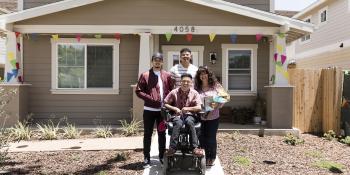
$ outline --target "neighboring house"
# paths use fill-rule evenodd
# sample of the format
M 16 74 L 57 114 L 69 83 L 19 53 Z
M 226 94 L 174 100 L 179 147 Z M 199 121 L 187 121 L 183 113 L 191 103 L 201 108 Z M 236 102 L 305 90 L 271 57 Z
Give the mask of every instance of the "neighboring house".
M 32 112 L 36 121 L 48 119 L 53 114 L 60 117 L 68 116 L 69 120 L 81 124 L 93 124 L 96 119 L 116 125 L 120 119 L 130 118 L 129 110 L 133 105 L 133 92 L 131 85 L 135 84 L 140 73 L 149 69 L 150 65 L 150 56 L 153 51 L 162 51 L 165 56 L 165 70 L 178 63 L 179 50 L 185 46 L 193 50 L 193 63 L 198 66 L 207 65 L 219 76 L 224 86 L 232 96 L 231 101 L 227 106 L 252 106 L 258 93 L 263 97 L 267 94 L 264 87 L 270 84 L 270 77 L 276 73 L 274 58 L 275 50 L 280 50 L 275 43 L 284 44 L 295 40 L 313 31 L 313 26 L 307 23 L 264 11 L 227 2 L 215 0 L 114 0 L 67 0 L 30 9 L 0 18 L 5 24 L 11 24 L 14 29 L 4 28 L 8 33 L 10 46 L 14 46 L 19 40 L 14 36 L 14 32 L 22 33 L 23 41 L 22 45 L 23 55 L 19 60 L 23 60 L 23 74 L 25 82 L 31 85 L 27 94 L 28 98 L 27 108 L 28 112 Z M 265 5 L 265 9 L 270 9 L 271 4 L 260 1 L 250 1 L 252 7 L 257 2 L 257 6 Z M 213 41 L 209 42 L 209 35 L 217 35 Z M 265 36 L 258 43 L 255 36 Z M 173 34 L 170 41 L 166 41 L 169 34 Z M 213 62 L 212 54 L 216 55 L 216 63 Z M 286 33 L 287 38 L 278 33 Z M 247 3 L 243 0 L 238 2 Z
M 17 4 L 16 0 L 0 0 L 0 15 L 11 13 L 15 11 L 17 11 Z M 6 54 L 6 49 L 5 42 L 6 40 L 4 39 L 5 35 L 0 33 L 0 79 L 3 80 L 4 76 L 5 56 Z
M 293 18 L 309 22 L 315 24 L 315 31 L 311 34 L 305 36 L 294 42 L 295 51 L 295 55 L 291 57 L 296 60 L 297 68 L 324 68 L 336 66 L 346 68 L 344 69 L 350 69 L 350 0 L 319 0 L 294 16 Z

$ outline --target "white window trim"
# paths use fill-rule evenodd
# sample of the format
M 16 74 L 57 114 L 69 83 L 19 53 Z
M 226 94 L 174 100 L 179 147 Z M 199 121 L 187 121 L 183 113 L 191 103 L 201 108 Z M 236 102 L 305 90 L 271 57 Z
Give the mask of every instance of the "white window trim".
M 318 26 L 320 27 L 326 24 L 327 24 L 327 23 L 329 20 L 329 15 L 328 6 L 325 7 L 319 10 L 318 15 Z M 324 11 L 326 11 L 326 21 L 322 22 L 321 21 L 321 13 Z
M 256 44 L 222 44 L 222 79 L 223 87 L 228 90 L 228 51 L 231 50 L 241 50 L 243 49 L 252 51 L 251 62 L 251 90 L 230 90 L 228 91 L 230 95 L 237 96 L 256 96 L 257 92 L 257 53 L 258 45 Z
M 302 39 L 304 36 L 303 37 L 299 39 L 299 42 L 301 45 L 309 43 L 311 41 L 311 34 L 309 34 L 310 38 L 310 39 L 309 39 L 302 41 Z M 312 22 L 311 19 L 312 21 L 312 16 L 311 15 L 309 16 L 303 19 L 305 20 L 302 21 L 306 22 L 306 20 L 310 19 L 310 24 Z M 305 36 L 307 36 L 306 34 Z
M 74 38 L 61 38 L 57 40 L 51 39 L 52 57 L 52 65 L 51 70 L 52 75 L 51 80 L 51 93 L 54 94 L 119 94 L 119 47 L 120 41 L 113 39 L 83 39 L 79 42 Z M 74 89 L 58 88 L 57 85 L 58 80 L 57 78 L 58 66 L 58 62 L 57 55 L 58 57 L 58 52 L 57 48 L 58 44 L 73 44 L 94 45 L 92 44 L 101 45 L 113 45 L 113 88 L 87 88 L 86 85 L 87 81 L 85 79 L 85 88 L 81 89 Z

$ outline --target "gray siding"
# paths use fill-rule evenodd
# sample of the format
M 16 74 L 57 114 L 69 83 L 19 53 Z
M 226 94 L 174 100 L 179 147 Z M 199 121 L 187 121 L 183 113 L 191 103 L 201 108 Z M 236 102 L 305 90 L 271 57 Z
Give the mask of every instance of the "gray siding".
M 38 24 L 45 25 L 172 25 L 193 25 L 206 26 L 210 25 L 217 26 L 277 26 L 277 25 L 259 20 L 207 7 L 189 2 L 168 0 L 117 0 L 105 0 L 105 1 L 80 7 L 39 17 L 26 20 L 16 23 L 17 24 L 27 24 L 34 25 Z
M 265 11 L 270 11 L 270 0 L 225 0 L 225 1 L 234 3 L 249 7 Z
M 224 0 L 226 1 L 235 3 L 253 8 L 265 11 L 269 11 L 270 9 L 270 0 Z M 24 9 L 27 9 L 43 5 L 55 2 L 61 1 L 63 0 L 24 0 Z
M 137 83 L 138 67 L 139 40 L 137 36 L 131 35 L 123 35 L 120 45 L 120 82 L 120 95 L 55 95 L 50 93 L 51 85 L 51 44 L 49 36 L 41 36 L 36 40 L 24 40 L 24 77 L 26 82 L 32 85 L 29 91 L 29 112 L 33 112 L 35 121 L 51 118 L 50 116 L 55 115 L 57 119 L 67 115 L 70 121 L 79 123 L 80 124 L 95 124 L 98 119 L 105 123 L 118 124 L 118 120 L 130 118 L 129 110 L 132 106 L 132 89 L 129 85 Z
M 216 36 L 214 41 L 211 43 L 209 40 L 207 35 L 194 35 L 192 40 L 190 43 L 186 41 L 185 36 L 177 35 L 173 35 L 170 42 L 167 42 L 165 36 L 160 36 L 160 49 L 162 45 L 187 45 L 204 46 L 204 53 L 203 64 L 211 68 L 217 77 L 221 79 L 222 71 L 222 51 L 221 44 L 231 44 L 230 36 Z M 268 85 L 269 81 L 269 43 L 260 43 L 258 46 L 258 55 L 257 59 L 258 65 L 257 76 L 257 83 L 258 93 L 264 97 L 266 93 L 264 87 Z M 226 105 L 233 106 L 252 106 L 254 101 L 256 97 L 250 96 L 232 96 L 232 101 Z M 237 44 L 256 44 L 255 36 L 238 36 L 237 40 Z M 210 63 L 208 57 L 210 52 L 216 52 L 218 60 L 214 65 Z
M 299 19 L 303 19 L 309 16 L 312 16 L 311 21 L 313 23 L 318 27 L 311 35 L 311 40 L 306 43 L 301 43 L 298 40 L 296 47 L 296 54 L 300 53 L 332 44 L 344 41 L 350 39 L 350 9 L 349 4 L 350 6 L 350 1 L 346 0 L 339 0 L 335 1 L 330 1 L 330 4 L 325 4 L 318 8 L 304 15 Z M 328 5 L 328 19 L 326 25 L 319 26 L 318 17 L 319 10 L 323 8 Z

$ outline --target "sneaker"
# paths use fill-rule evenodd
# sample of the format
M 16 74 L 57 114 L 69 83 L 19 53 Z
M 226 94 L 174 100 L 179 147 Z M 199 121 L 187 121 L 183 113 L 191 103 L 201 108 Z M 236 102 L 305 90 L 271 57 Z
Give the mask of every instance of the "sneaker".
M 150 166 L 151 162 L 149 158 L 145 158 L 143 164 L 144 162 L 144 166 Z
M 175 154 L 176 150 L 172 148 L 169 148 L 169 149 L 166 154 L 168 155 L 166 156 L 173 156 Z
M 163 163 L 164 165 L 163 158 L 160 158 L 159 161 L 162 165 Z

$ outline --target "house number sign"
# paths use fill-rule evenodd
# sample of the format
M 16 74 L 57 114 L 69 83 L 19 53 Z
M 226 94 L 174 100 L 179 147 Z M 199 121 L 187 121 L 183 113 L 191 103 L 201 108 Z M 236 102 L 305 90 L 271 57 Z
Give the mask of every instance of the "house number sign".
M 175 26 L 173 29 L 173 33 L 195 33 L 196 31 L 196 30 L 195 26 Z

